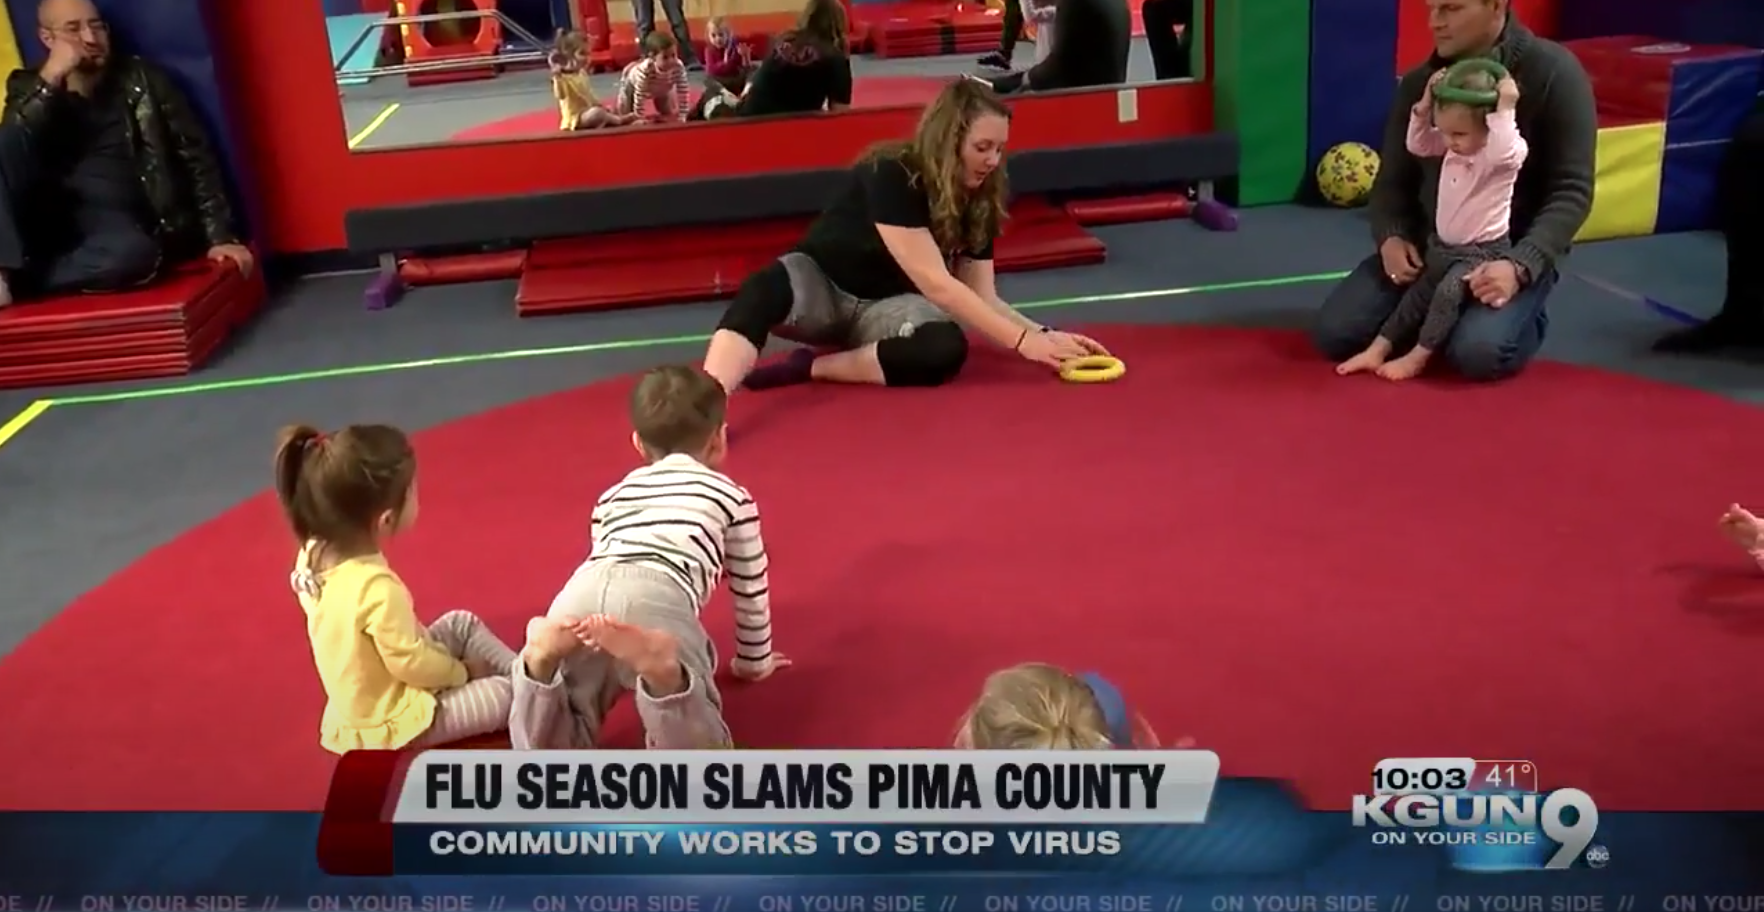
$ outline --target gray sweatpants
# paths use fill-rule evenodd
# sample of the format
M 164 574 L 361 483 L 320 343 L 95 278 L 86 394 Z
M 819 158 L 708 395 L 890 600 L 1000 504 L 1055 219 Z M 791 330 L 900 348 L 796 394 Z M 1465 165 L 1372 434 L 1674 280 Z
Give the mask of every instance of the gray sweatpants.
M 918 326 L 936 322 L 951 323 L 952 318 L 922 295 L 911 293 L 875 300 L 858 298 L 835 286 L 812 258 L 804 254 L 792 252 L 781 257 L 780 262 L 788 273 L 792 292 L 792 303 L 787 317 L 771 331 L 782 339 L 814 347 L 847 350 L 859 348 L 891 338 L 911 336 Z
M 502 730 L 508 723 L 513 695 L 511 679 L 506 673 L 473 679 L 461 686 L 437 693 L 437 709 L 430 727 L 412 746 L 431 747 Z M 504 669 L 516 664 L 517 654 L 498 638 L 480 618 L 468 611 L 451 611 L 438 618 L 427 630 L 427 638 L 457 659 L 480 667 Z
M 1429 241 L 1423 254 L 1424 264 L 1421 276 L 1407 289 L 1378 335 L 1399 349 L 1413 339 L 1416 346 L 1436 351 L 1443 347 L 1457 323 L 1469 296 L 1465 278 L 1477 265 L 1506 256 L 1512 249 L 1507 238 L 1483 244 L 1450 245 L 1433 236 Z
M 697 602 L 682 586 L 659 569 L 602 560 L 581 566 L 566 584 L 548 611 L 548 617 L 573 622 L 597 614 L 644 628 L 664 631 L 677 640 L 679 661 L 687 676 L 687 690 L 664 698 L 648 693 L 631 668 L 599 652 L 581 649 L 564 661 L 549 682 L 532 680 L 521 661 L 513 662 L 513 708 L 508 722 L 514 749 L 584 749 L 596 747 L 603 719 L 621 693 L 634 691 L 648 746 L 655 749 L 725 748 L 732 744 L 714 682 L 717 660 L 714 647 L 699 620 Z

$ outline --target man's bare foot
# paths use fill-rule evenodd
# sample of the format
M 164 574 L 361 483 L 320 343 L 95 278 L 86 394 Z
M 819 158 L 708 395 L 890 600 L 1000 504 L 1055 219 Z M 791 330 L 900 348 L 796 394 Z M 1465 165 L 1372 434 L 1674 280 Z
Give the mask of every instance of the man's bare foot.
M 1336 371 L 1339 375 L 1345 376 L 1363 372 L 1377 371 L 1385 362 L 1385 355 L 1374 348 L 1369 348 L 1337 366 Z
M 526 641 L 521 652 L 521 658 L 529 678 L 536 681 L 548 681 L 554 676 L 559 665 L 568 655 L 581 646 L 573 627 L 567 622 L 547 617 L 535 617 L 528 622 L 526 633 Z
M 1417 354 L 1413 351 L 1408 354 L 1380 365 L 1376 370 L 1378 376 L 1389 381 L 1404 381 L 1418 376 L 1424 369 L 1429 358 L 1426 353 Z
M 13 303 L 13 297 L 10 285 L 10 276 L 4 273 L 0 273 L 0 308 Z
M 629 666 L 648 686 L 648 691 L 655 696 L 671 695 L 686 690 L 687 681 L 677 659 L 678 644 L 674 637 L 664 632 L 617 621 L 603 615 L 593 615 L 576 625 L 575 632 L 609 656 Z

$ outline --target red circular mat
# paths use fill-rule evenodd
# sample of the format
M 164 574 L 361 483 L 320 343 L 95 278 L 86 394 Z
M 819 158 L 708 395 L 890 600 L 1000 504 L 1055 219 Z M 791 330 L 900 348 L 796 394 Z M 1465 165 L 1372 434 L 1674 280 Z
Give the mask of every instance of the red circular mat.
M 874 108 L 923 104 L 929 101 L 949 82 L 951 77 L 903 76 L 865 76 L 854 81 L 853 108 Z M 475 125 L 456 132 L 449 141 L 492 141 L 553 135 L 558 132 L 558 114 L 554 106 Z
M 1136 325 L 1101 332 L 1130 363 L 1127 378 L 1112 385 L 1066 386 L 1008 357 L 979 354 L 963 382 L 937 391 L 807 387 L 739 398 L 733 471 L 759 498 L 771 552 L 778 644 L 800 663 L 770 682 L 728 686 L 730 722 L 743 744 L 764 747 L 938 746 L 988 670 L 1031 659 L 1106 672 L 1163 734 L 1190 734 L 1222 754 L 1227 774 L 1291 777 L 1316 805 L 1342 806 L 1381 755 L 1532 758 L 1547 783 L 1585 788 L 1609 808 L 1764 808 L 1757 707 L 1763 704 L 1764 581 L 1717 537 L 1712 521 L 1728 500 L 1756 494 L 1764 431 L 1754 410 L 1700 393 L 1546 363 L 1515 383 L 1481 387 L 1337 377 L 1285 335 Z M 44 809 L 310 809 L 319 807 L 332 760 L 315 744 L 321 696 L 286 575 L 292 549 L 269 497 L 259 497 L 188 533 L 101 585 L 0 664 L 0 730 L 9 746 L 0 807 Z M 633 463 L 622 415 L 627 383 L 609 382 L 497 410 L 426 432 L 419 439 L 425 510 L 420 526 L 392 552 L 426 616 L 468 606 L 513 638 L 583 557 L 591 502 Z M 730 612 L 722 599 L 706 613 L 719 642 L 729 643 Z M 609 731 L 614 747 L 640 743 L 628 711 Z

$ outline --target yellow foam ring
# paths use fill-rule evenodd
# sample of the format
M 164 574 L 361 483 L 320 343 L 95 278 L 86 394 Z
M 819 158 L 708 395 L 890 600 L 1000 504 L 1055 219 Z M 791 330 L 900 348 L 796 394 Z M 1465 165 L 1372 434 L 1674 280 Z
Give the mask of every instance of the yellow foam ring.
M 0 13 L 9 13 L 0 17 L 0 72 L 10 72 L 23 67 L 22 55 L 17 36 L 13 28 L 8 6 L 5 2 L 0 2 Z M 24 0 L 14 0 L 14 2 L 24 2 Z
M 1106 356 L 1091 356 L 1067 361 L 1060 367 L 1060 376 L 1062 380 L 1072 383 L 1098 383 L 1111 382 L 1124 376 L 1126 369 L 1123 361 L 1117 358 Z
M 1631 125 L 1601 128 L 1597 136 L 1594 194 L 1591 212 L 1574 240 L 1589 241 L 1650 235 L 1654 232 L 1658 216 L 1662 183 L 1666 128 L 1665 123 L 1643 123 Z

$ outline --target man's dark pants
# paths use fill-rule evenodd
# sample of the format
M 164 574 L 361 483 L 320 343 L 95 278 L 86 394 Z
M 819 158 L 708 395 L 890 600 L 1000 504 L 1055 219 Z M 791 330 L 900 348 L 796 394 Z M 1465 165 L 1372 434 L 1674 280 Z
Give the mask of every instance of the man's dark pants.
M 72 224 L 78 235 L 76 242 L 49 256 L 26 258 L 38 245 L 26 243 L 17 206 L 43 173 L 27 133 L 14 125 L 0 123 L 0 270 L 13 276 L 13 294 L 44 295 L 91 291 L 124 290 L 152 279 L 160 264 L 160 248 L 155 240 L 128 214 L 95 209 L 72 212 Z
M 1465 378 L 1480 381 L 1504 379 L 1520 373 L 1540 348 L 1548 327 L 1546 300 L 1558 277 L 1552 271 L 1526 286 L 1505 305 L 1496 309 L 1475 302 L 1465 308 L 1441 355 Z M 1324 302 L 1312 330 L 1314 344 L 1328 359 L 1341 362 L 1361 352 L 1372 342 L 1401 299 L 1405 287 L 1390 282 L 1376 253 L 1362 262 L 1330 292 Z
M 1764 326 L 1764 100 L 1742 124 L 1724 156 L 1717 181 L 1718 220 L 1727 248 L 1727 289 L 1723 316 L 1753 328 Z
M 1190 39 L 1193 33 L 1193 0 L 1145 0 L 1141 8 L 1147 46 L 1153 61 L 1155 77 L 1159 81 L 1191 78 L 1193 74 L 1190 56 Z
M 678 55 L 682 61 L 690 65 L 697 61 L 696 51 L 691 38 L 688 21 L 683 4 L 685 0 L 659 0 L 669 24 L 670 30 L 676 42 Z M 640 46 L 656 28 L 655 15 L 656 0 L 633 0 L 633 7 L 637 28 L 637 39 Z

